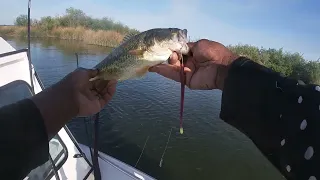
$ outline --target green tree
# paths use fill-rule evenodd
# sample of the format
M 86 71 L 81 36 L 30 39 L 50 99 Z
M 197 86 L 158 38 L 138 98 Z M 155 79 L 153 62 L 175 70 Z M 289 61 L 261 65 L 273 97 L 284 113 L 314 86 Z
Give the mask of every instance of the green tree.
M 319 61 L 310 61 L 306 63 L 304 67 L 303 79 L 307 82 L 305 83 L 311 83 L 320 84 L 320 65 Z
M 47 17 L 42 17 L 39 23 L 39 24 L 43 29 L 48 31 L 53 29 L 54 27 L 59 26 L 59 23 L 57 19 L 53 18 L 50 16 L 45 16 Z
M 249 58 L 252 60 L 286 76 L 301 80 L 308 84 L 311 83 L 320 84 L 320 61 L 306 61 L 300 53 L 294 53 L 284 52 L 282 48 L 280 49 L 276 49 L 268 48 L 270 49 L 260 48 L 249 45 L 244 45 L 238 44 L 240 45 L 231 45 L 227 47 L 238 55 L 244 56 Z
M 88 18 L 87 16 L 82 10 L 73 8 L 74 7 L 69 7 L 71 8 L 66 9 L 66 15 L 64 16 L 67 22 L 67 25 L 70 27 L 83 26 L 87 27 L 88 22 Z
M 27 26 L 28 24 L 28 16 L 26 15 L 19 15 L 16 19 L 14 23 L 15 25 L 20 26 Z

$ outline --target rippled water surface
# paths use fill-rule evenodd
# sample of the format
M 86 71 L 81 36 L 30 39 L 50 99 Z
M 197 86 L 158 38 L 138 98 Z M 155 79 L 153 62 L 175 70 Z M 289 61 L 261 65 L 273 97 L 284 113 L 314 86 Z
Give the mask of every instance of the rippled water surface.
M 138 80 L 129 80 L 118 84 L 116 94 L 113 99 L 103 110 L 100 115 L 100 150 L 137 168 L 158 179 L 166 179 L 193 180 L 198 179 L 241 180 L 258 179 L 265 180 L 282 178 L 275 169 L 256 148 L 249 139 L 235 129 L 219 119 L 221 96 L 221 91 L 191 91 L 186 88 L 184 123 L 184 135 L 179 135 L 179 115 L 180 85 L 153 73 L 149 73 L 146 77 Z M 88 68 L 92 67 L 104 58 L 112 50 L 105 47 L 81 44 L 81 42 L 41 39 L 33 39 L 31 45 L 31 57 L 38 74 L 46 87 L 58 81 L 76 68 L 75 52 L 79 53 L 79 66 Z M 83 119 L 79 118 L 71 121 L 68 126 L 80 143 L 89 144 L 88 137 L 85 129 L 84 122 L 90 122 L 90 118 Z M 25 40 L 8 38 L 9 43 L 18 49 L 28 47 Z M 158 166 L 171 128 L 173 128 L 171 138 L 163 160 L 162 168 Z M 148 138 L 144 152 L 138 164 L 136 164 L 147 138 Z M 90 135 L 90 123 L 88 129 Z

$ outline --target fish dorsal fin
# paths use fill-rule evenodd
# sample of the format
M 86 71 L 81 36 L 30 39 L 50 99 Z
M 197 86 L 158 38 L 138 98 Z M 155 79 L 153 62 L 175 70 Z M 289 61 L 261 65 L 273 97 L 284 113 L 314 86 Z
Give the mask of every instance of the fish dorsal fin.
M 127 34 L 126 35 L 123 39 L 121 43 L 122 44 L 130 39 L 138 33 L 129 33 Z

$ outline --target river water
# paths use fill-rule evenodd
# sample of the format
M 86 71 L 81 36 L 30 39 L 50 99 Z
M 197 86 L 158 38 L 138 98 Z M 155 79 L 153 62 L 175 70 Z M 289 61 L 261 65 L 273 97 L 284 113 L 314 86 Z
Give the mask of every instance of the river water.
M 179 135 L 179 116 L 180 84 L 172 81 L 153 73 L 148 73 L 146 77 L 138 80 L 130 80 L 118 83 L 116 93 L 112 100 L 102 111 L 100 115 L 100 131 L 99 146 L 101 151 L 137 168 L 158 179 L 164 179 L 168 180 L 175 179 L 184 180 L 207 179 L 232 180 L 249 180 L 253 179 L 270 180 L 284 179 L 257 149 L 249 139 L 234 128 L 222 121 L 219 117 L 221 98 L 221 92 L 217 90 L 211 91 L 191 91 L 186 87 L 185 102 L 184 127 L 184 135 Z M 91 68 L 105 57 L 111 49 L 104 47 L 84 44 L 78 41 L 73 41 L 46 39 L 32 39 L 31 44 L 31 56 L 34 66 L 45 86 L 47 87 L 58 81 L 77 67 L 75 52 L 79 53 L 79 67 Z M 83 144 L 90 144 L 85 128 L 85 122 L 88 128 L 88 134 L 91 134 L 91 118 L 82 119 L 78 118 L 69 122 L 68 126 L 78 141 Z M 26 48 L 27 44 L 25 40 L 7 38 L 8 42 L 17 49 Z M 173 131 L 163 160 L 162 167 L 158 166 L 165 147 L 171 127 Z M 145 144 L 144 152 L 137 164 L 137 161 Z

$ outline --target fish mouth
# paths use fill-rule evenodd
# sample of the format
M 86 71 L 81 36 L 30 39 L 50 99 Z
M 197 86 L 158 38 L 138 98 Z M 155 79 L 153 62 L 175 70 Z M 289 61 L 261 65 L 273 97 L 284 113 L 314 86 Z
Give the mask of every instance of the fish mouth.
M 181 47 L 180 52 L 181 53 L 184 55 L 186 55 L 190 52 L 188 51 L 190 50 L 188 44 L 187 46 L 188 40 L 187 36 L 188 32 L 187 29 L 181 29 L 179 32 L 179 42 L 181 43 Z
M 182 29 L 180 31 L 179 29 L 179 34 L 178 38 L 179 36 L 179 41 L 182 42 L 188 43 L 186 42 L 188 42 L 187 33 L 188 35 L 187 29 Z
M 187 29 L 183 29 L 179 31 L 180 35 L 185 39 L 187 39 L 187 35 L 188 33 Z
M 184 42 L 180 44 L 181 46 L 181 48 L 177 50 L 176 48 L 176 50 L 170 49 L 169 49 L 171 52 L 171 54 L 169 58 L 170 59 L 172 54 L 175 53 L 185 55 L 189 55 L 190 49 L 187 43 Z
M 188 47 L 187 43 L 183 43 L 181 49 L 180 47 L 179 53 L 180 53 L 184 55 L 188 55 L 190 50 L 189 45 Z

